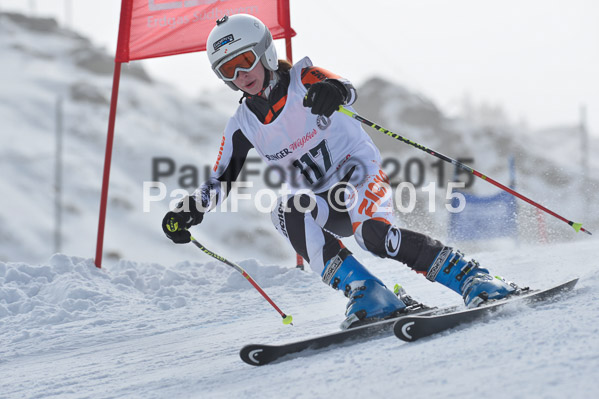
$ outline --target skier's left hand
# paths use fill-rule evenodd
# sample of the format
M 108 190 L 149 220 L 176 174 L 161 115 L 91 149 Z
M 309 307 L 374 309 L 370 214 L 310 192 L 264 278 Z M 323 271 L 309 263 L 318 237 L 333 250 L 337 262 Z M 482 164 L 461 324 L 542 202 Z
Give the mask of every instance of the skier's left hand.
M 311 85 L 303 102 L 303 106 L 311 108 L 311 114 L 323 115 L 329 117 L 344 104 L 345 99 L 343 93 L 339 87 L 333 82 L 326 80 Z

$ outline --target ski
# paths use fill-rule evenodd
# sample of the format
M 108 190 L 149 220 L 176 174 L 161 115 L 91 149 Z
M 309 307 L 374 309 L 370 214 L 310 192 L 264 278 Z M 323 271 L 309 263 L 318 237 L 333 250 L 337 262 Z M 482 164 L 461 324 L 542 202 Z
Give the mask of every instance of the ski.
M 471 309 L 441 314 L 415 315 L 410 315 L 397 319 L 393 326 L 394 334 L 400 339 L 407 342 L 412 342 L 425 337 L 454 328 L 462 324 L 469 323 L 483 318 L 510 304 L 519 303 L 534 304 L 532 303 L 548 300 L 563 292 L 572 290 L 579 280 L 577 278 L 564 283 L 544 290 L 534 291 L 519 295 L 487 305 Z
M 383 320 L 339 331 L 294 342 L 279 345 L 251 344 L 244 346 L 240 351 L 240 356 L 242 360 L 248 364 L 256 366 L 268 364 L 285 356 L 296 353 L 308 350 L 316 350 L 353 341 L 360 340 L 371 339 L 385 335 L 390 336 L 392 333 L 393 324 L 401 317 L 405 317 L 407 313 L 403 313 L 397 317 Z M 441 309 L 427 307 L 421 304 L 408 311 L 407 315 L 415 314 L 417 313 L 422 315 L 441 312 L 456 311 L 459 307 L 454 306 Z
M 509 299 L 477 308 L 466 310 L 460 305 L 441 308 L 431 308 L 422 306 L 393 318 L 367 324 L 352 328 L 289 343 L 276 345 L 260 344 L 250 344 L 243 347 L 240 351 L 240 357 L 245 363 L 255 366 L 265 365 L 280 360 L 290 355 L 302 352 L 306 355 L 310 354 L 310 350 L 315 353 L 324 348 L 379 338 L 393 333 L 401 339 L 411 341 L 449 329 L 464 323 L 478 319 L 493 312 L 506 305 L 516 302 L 532 303 L 549 299 L 564 291 L 570 290 L 577 284 L 578 278 L 542 291 L 533 291 L 513 297 Z

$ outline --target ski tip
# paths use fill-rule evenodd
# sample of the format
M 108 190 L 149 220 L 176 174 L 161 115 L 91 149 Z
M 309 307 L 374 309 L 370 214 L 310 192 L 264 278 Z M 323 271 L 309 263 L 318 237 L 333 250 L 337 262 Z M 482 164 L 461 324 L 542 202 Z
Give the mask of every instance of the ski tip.
M 268 351 L 264 346 L 258 345 L 245 345 L 240 351 L 240 356 L 243 361 L 248 364 L 254 366 L 260 366 L 265 364 L 269 362 L 268 355 L 267 357 Z M 265 354 L 265 349 L 267 350 Z
M 416 337 L 412 336 L 411 331 L 412 328 L 415 324 L 415 322 L 411 320 L 403 320 L 399 319 L 394 325 L 394 333 L 396 337 L 406 342 L 411 342 L 416 340 Z

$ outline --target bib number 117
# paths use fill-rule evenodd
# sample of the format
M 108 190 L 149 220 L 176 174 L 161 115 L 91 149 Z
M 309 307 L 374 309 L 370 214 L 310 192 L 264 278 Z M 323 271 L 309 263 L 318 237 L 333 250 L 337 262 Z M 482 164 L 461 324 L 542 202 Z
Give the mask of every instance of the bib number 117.
M 326 138 L 303 155 L 299 159 L 294 161 L 293 165 L 300 170 L 301 173 L 310 184 L 314 184 L 314 182 L 322 179 L 331 166 L 332 165 L 330 152 L 328 148 Z

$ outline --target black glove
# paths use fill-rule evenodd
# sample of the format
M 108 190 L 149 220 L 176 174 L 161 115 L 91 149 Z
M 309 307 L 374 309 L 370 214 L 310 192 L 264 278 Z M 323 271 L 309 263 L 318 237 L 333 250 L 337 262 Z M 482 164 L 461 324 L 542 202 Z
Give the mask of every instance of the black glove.
M 162 228 L 167 237 L 177 244 L 188 243 L 191 241 L 191 235 L 187 229 L 190 227 L 201 223 L 203 219 L 203 212 L 197 209 L 195 197 L 191 196 L 188 196 L 180 202 L 173 211 L 169 211 L 165 216 L 162 222 Z
M 303 102 L 304 107 L 311 107 L 311 114 L 323 115 L 329 117 L 342 105 L 344 104 L 345 98 L 344 94 L 341 89 L 335 83 L 325 80 L 311 85 Z

